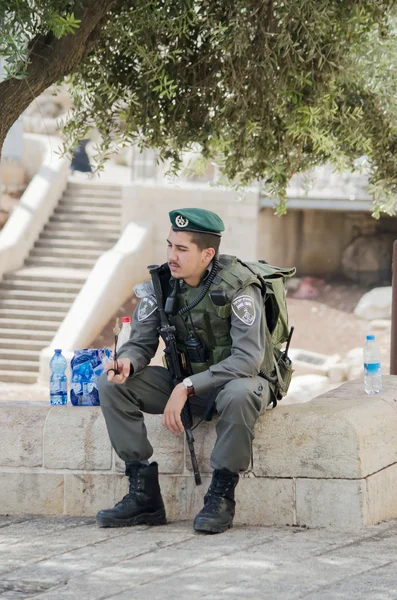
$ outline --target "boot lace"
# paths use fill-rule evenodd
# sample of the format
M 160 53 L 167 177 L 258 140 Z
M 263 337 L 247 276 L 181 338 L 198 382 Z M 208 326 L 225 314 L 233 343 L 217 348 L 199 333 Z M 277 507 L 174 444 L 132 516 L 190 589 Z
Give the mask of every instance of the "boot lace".
M 212 482 L 204 499 L 204 504 L 206 508 L 210 508 L 215 514 L 220 514 L 222 506 L 222 499 L 224 498 L 233 502 L 232 495 L 235 485 L 233 479 L 228 475 L 218 473 L 213 478 Z
M 137 491 L 139 488 L 141 482 L 140 475 L 140 470 L 139 466 L 130 466 L 128 470 L 129 482 L 129 489 L 127 493 L 116 505 L 117 506 L 130 502 L 135 499 Z

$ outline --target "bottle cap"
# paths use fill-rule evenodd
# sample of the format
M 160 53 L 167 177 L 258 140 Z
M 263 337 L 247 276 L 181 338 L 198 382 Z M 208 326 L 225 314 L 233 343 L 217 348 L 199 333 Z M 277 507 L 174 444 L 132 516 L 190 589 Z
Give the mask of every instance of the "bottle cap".
M 129 317 L 122 317 L 122 323 L 126 323 L 125 322 L 129 323 L 131 322 L 131 318 Z
M 367 335 L 366 338 L 366 340 L 375 340 L 375 335 Z
M 54 349 L 54 352 L 57 353 L 61 353 L 62 351 L 62 349 Z

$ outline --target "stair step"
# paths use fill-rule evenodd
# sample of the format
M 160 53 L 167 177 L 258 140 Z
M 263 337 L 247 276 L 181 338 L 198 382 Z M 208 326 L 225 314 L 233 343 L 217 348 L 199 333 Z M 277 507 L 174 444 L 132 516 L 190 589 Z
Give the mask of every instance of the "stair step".
M 72 206 L 88 208 L 92 209 L 96 207 L 101 208 L 110 208 L 114 209 L 121 210 L 121 200 L 119 197 L 111 198 L 94 198 L 81 196 L 72 195 L 68 196 L 63 196 L 59 201 L 57 207 L 67 207 Z
M 66 222 L 53 223 L 48 222 L 43 229 L 42 233 L 46 233 L 50 234 L 52 238 L 58 238 L 62 232 L 74 232 L 75 236 L 85 237 L 88 239 L 96 239 L 100 235 L 108 236 L 115 237 L 120 235 L 121 227 L 112 225 L 111 224 L 101 223 L 81 224 L 78 228 L 76 223 Z
M 23 349 L 0 348 L 0 360 L 22 361 L 26 361 L 33 362 L 38 364 L 40 357 L 40 350 Z
M 109 249 L 112 248 L 113 244 L 108 242 L 104 243 L 100 240 L 57 239 L 47 239 L 39 238 L 35 243 L 34 248 L 50 248 L 48 249 L 57 248 L 66 248 L 82 250 L 100 250 L 102 253 Z
M 5 382 L 10 382 L 10 383 L 14 382 L 26 384 L 31 384 L 36 383 L 37 379 L 37 374 L 38 368 L 35 373 L 28 372 L 16 370 L 11 371 L 5 370 L 0 370 L 0 381 Z
M 0 290 L 7 290 L 19 292 L 24 291 L 29 291 L 55 293 L 61 293 L 70 294 L 75 293 L 75 296 L 81 290 L 82 284 L 78 282 L 71 283 L 60 281 L 50 281 L 52 280 L 44 281 L 25 280 L 16 278 L 14 279 L 6 280 L 0 283 Z
M 101 215 L 87 214 L 86 216 L 82 216 L 77 214 L 69 213 L 63 213 L 61 214 L 54 214 L 49 218 L 48 224 L 52 223 L 73 224 L 75 225 L 77 223 L 83 225 L 88 225 L 90 226 L 94 224 L 105 225 L 109 224 L 109 225 L 114 227 L 121 223 L 121 217 L 112 215 Z
M 54 324 L 63 320 L 66 312 L 56 311 L 41 311 L 11 308 L 4 308 L 0 307 L 0 320 L 9 318 L 11 320 L 15 319 L 19 319 L 26 328 L 26 325 L 33 321 L 43 321 L 54 322 Z
M 18 300 L 6 298 L 0 296 L 0 310 L 11 308 L 18 310 L 26 309 L 36 311 L 46 311 L 63 313 L 65 314 L 69 311 L 70 305 L 65 305 L 65 303 L 61 303 L 55 302 L 50 298 L 46 301 L 42 299 L 41 301 L 26 300 Z
M 89 207 L 69 205 L 65 206 L 65 205 L 58 206 L 53 213 L 54 216 L 65 215 L 63 216 L 72 215 L 87 216 L 96 218 L 98 216 L 107 216 L 121 218 L 121 209 L 118 207 Z
M 87 186 L 76 186 L 68 185 L 64 192 L 63 196 L 73 196 L 92 197 L 105 198 L 103 197 L 117 198 L 121 199 L 122 191 L 121 187 L 115 187 L 113 188 L 105 186 L 95 186 L 91 187 Z
M 74 269 L 65 269 L 61 270 L 52 268 L 41 267 L 31 268 L 26 267 L 4 275 L 4 280 L 7 281 L 11 280 L 20 281 L 34 281 L 40 284 L 47 284 L 52 285 L 53 283 L 63 285 L 67 284 L 71 286 L 71 289 L 78 289 L 85 281 L 89 273 L 88 271 L 84 272 Z
M 7 318 L 2 315 L 0 318 L 0 331 L 3 329 L 7 329 L 12 330 L 10 333 L 10 337 L 16 336 L 16 330 L 20 329 L 26 332 L 28 326 L 32 326 L 32 332 L 38 332 L 45 331 L 52 332 L 52 338 L 57 330 L 58 330 L 60 322 L 52 321 L 51 320 L 45 321 L 39 320 L 34 318 L 30 319 L 26 318 L 23 319 L 19 318 Z
M 33 361 L 21 360 L 11 360 L 0 358 L 0 371 L 32 371 L 36 372 L 36 376 L 37 378 L 37 373 L 39 369 L 39 357 L 38 355 L 37 360 Z
M 40 235 L 37 242 L 45 242 L 52 241 L 55 243 L 61 243 L 68 242 L 77 244 L 82 243 L 92 243 L 94 244 L 99 243 L 108 244 L 112 247 L 119 240 L 120 230 L 119 230 L 113 234 L 106 231 L 101 231 L 97 232 L 93 231 L 88 232 L 71 230 L 53 230 L 45 229 Z
M 38 292 L 34 283 L 31 287 L 36 291 L 30 290 L 15 289 L 13 285 L 8 288 L 0 287 L 0 301 L 6 300 L 25 301 L 43 301 L 43 292 Z M 48 298 L 53 302 L 62 303 L 62 304 L 71 305 L 78 294 L 74 293 L 55 291 L 57 292 L 52 291 Z
M 93 267 L 96 261 L 95 259 L 73 259 L 73 258 L 66 260 L 62 257 L 56 258 L 51 258 L 37 257 L 33 259 L 29 258 L 25 260 L 25 265 L 30 266 L 34 266 L 38 267 L 42 266 L 55 267 L 59 266 L 60 267 L 90 269 Z
M 52 338 L 52 334 L 47 335 L 47 339 L 45 340 L 30 339 L 8 338 L 2 338 L 0 333 L 0 349 L 16 350 L 25 351 L 25 350 L 39 352 L 48 345 Z M 8 333 L 10 336 L 10 330 L 6 330 Z
M 29 255 L 30 259 L 34 257 L 59 258 L 65 258 L 63 257 L 74 259 L 96 259 L 105 252 L 101 249 L 86 248 L 82 249 L 77 248 L 53 247 L 46 246 L 32 249 Z
M 12 321 L 11 324 L 6 326 L 4 324 L 0 325 L 0 338 L 3 343 L 11 344 L 18 341 L 25 342 L 29 341 L 42 342 L 44 347 L 50 343 L 54 336 L 56 328 L 53 328 L 53 324 L 51 324 L 53 330 L 32 329 L 16 328 Z M 9 320 L 7 320 L 7 324 L 9 324 Z M 20 323 L 18 320 L 18 326 Z
M 121 193 L 122 188 L 120 185 L 113 183 L 103 183 L 102 181 L 94 182 L 86 182 L 68 181 L 67 186 L 67 190 L 72 189 L 90 190 L 116 191 Z
M 81 188 L 75 188 L 71 189 L 67 188 L 63 194 L 63 198 L 68 197 L 81 197 L 86 198 L 109 199 L 114 200 L 118 199 L 120 202 L 122 194 L 121 190 L 103 190 L 100 188 L 91 189 Z

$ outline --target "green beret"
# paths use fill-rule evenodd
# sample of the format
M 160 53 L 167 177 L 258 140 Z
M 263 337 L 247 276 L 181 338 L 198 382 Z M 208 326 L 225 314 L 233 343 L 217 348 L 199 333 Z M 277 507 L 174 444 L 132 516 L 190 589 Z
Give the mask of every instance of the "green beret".
M 225 229 L 223 222 L 217 214 L 207 210 L 196 208 L 187 208 L 183 209 L 172 210 L 169 214 L 173 231 L 185 231 L 192 232 L 209 233 L 220 236 L 222 231 Z

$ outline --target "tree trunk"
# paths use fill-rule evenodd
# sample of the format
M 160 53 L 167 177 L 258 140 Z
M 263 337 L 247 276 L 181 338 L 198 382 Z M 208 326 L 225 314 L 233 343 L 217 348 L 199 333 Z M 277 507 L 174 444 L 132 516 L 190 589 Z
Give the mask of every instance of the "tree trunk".
M 0 83 L 0 154 L 7 133 L 12 125 L 33 100 L 52 84 L 67 75 L 75 71 L 87 53 L 99 39 L 102 25 L 105 21 L 109 10 L 116 0 L 85 0 L 80 14 L 76 14 L 77 18 L 81 19 L 80 25 L 74 34 L 69 34 L 57 40 L 52 34 L 37 36 L 30 44 L 30 63 L 27 70 L 27 76 L 22 80 L 10 79 Z

